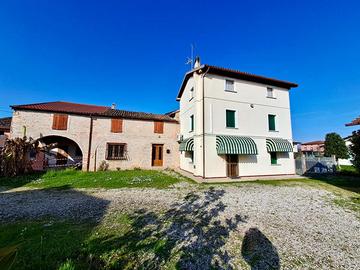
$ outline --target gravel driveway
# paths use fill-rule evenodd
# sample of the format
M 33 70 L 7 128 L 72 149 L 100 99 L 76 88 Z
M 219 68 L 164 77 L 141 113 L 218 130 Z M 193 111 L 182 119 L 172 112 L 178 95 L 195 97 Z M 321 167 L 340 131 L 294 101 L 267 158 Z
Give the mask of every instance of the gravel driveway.
M 144 189 L 45 191 L 41 190 L 9 191 L 0 193 L 0 222 L 9 222 L 20 219 L 33 219 L 48 216 L 57 218 L 96 219 L 100 220 L 119 212 L 125 212 L 135 216 L 144 218 L 147 223 L 138 228 L 142 231 L 147 225 L 156 226 L 156 230 L 171 238 L 177 249 L 185 250 L 190 254 L 197 254 L 197 258 L 187 258 L 183 260 L 182 269 L 202 269 L 208 263 L 216 262 L 219 269 L 250 269 L 291 269 L 360 269 L 360 221 L 354 212 L 342 208 L 332 203 L 333 194 L 323 190 L 293 187 L 250 184 L 239 187 L 231 186 L 219 186 L 214 189 L 200 189 L 195 186 L 187 185 L 166 190 Z

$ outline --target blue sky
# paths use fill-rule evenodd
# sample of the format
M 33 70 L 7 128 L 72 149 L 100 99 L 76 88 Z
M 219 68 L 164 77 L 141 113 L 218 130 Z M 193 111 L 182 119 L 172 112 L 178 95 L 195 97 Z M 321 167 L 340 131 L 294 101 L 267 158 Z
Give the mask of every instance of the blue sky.
M 163 113 L 177 108 L 176 95 L 184 74 L 189 68 L 183 63 L 190 54 L 190 43 L 196 44 L 195 53 L 200 55 L 202 62 L 291 81 L 298 83 L 299 87 L 291 91 L 291 101 L 294 139 L 302 141 L 322 139 L 325 133 L 335 131 L 346 137 L 354 129 L 343 125 L 360 114 L 360 30 L 359 1 L 177 1 L 19 1 L 13 0 L 0 3 L 0 116 L 11 115 L 8 105 L 60 100 L 103 105 L 110 105 L 114 102 L 121 109 Z

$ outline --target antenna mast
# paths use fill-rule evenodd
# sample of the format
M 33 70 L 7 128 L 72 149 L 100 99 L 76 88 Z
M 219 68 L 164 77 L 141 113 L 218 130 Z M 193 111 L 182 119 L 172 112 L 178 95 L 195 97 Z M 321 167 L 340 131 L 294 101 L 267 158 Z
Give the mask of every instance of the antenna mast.
M 187 57 L 186 63 L 185 63 L 186 65 L 190 65 L 190 70 L 193 69 L 194 61 L 194 45 L 192 44 L 190 44 L 191 50 L 191 57 Z

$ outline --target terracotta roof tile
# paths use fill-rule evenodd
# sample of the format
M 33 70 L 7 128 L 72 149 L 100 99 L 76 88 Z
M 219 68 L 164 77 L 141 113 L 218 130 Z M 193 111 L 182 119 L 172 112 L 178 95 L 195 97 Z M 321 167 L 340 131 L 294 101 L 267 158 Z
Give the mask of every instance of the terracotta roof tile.
M 176 120 L 168 115 L 164 114 L 156 114 L 141 112 L 134 112 L 122 110 L 112 109 L 109 107 L 92 105 L 71 103 L 67 102 L 57 101 L 59 102 L 52 102 L 32 104 L 20 105 L 16 105 L 10 106 L 15 110 L 24 110 L 39 111 L 54 112 L 86 115 L 103 116 L 103 117 L 116 118 L 132 119 L 147 120 L 164 121 L 171 122 L 177 122 Z
M 66 102 L 61 101 L 57 101 L 55 102 L 51 102 L 31 104 L 21 105 L 16 105 L 10 106 L 15 110 L 33 110 L 40 111 L 57 112 L 68 113 L 83 114 L 87 115 L 92 114 L 102 113 L 109 109 L 109 107 L 93 105 L 81 104 Z
M 110 109 L 101 115 L 117 118 L 116 117 L 127 119 L 149 120 L 161 121 L 170 122 L 176 122 L 178 121 L 168 115 L 164 114 L 157 114 L 142 112 L 136 112 L 121 110 L 114 109 Z
M 352 122 L 345 124 L 345 126 L 351 126 L 360 125 L 360 115 L 359 117 L 353 120 Z
M 319 140 L 318 141 L 314 141 L 303 143 L 301 144 L 304 145 L 322 145 L 326 142 Z
M 262 76 L 249 73 L 231 69 L 220 67 L 205 64 L 198 68 L 191 71 L 186 74 L 184 78 L 178 94 L 177 99 L 178 100 L 180 99 L 184 90 L 186 83 L 192 76 L 194 72 L 208 72 L 209 74 L 213 74 L 232 78 L 236 78 L 241 80 L 255 82 L 260 83 L 271 86 L 276 86 L 288 89 L 293 88 L 298 86 L 297 84 L 290 82 L 276 79 Z

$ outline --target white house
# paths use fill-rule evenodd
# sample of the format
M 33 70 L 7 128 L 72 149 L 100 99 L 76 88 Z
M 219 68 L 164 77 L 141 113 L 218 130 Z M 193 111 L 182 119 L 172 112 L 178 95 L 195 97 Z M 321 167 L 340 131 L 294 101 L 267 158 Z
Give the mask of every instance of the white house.
M 177 97 L 180 102 L 180 168 L 193 174 L 205 178 L 278 175 L 291 175 L 295 173 L 293 152 L 289 90 L 297 85 L 293 83 L 209 65 L 201 65 L 198 58 L 193 69 L 185 75 Z

